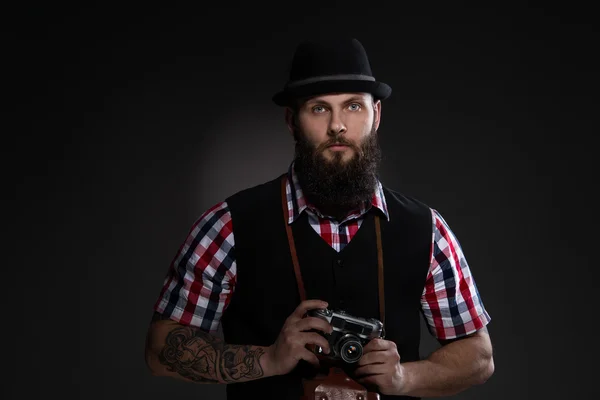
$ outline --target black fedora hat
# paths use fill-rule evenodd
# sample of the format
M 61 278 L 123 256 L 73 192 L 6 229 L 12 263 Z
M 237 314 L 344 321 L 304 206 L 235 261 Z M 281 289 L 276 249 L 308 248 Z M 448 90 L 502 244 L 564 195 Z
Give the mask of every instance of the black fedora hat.
M 289 106 L 295 99 L 328 93 L 359 92 L 371 93 L 375 99 L 383 100 L 390 96 L 392 87 L 382 82 L 378 82 L 373 75 L 366 51 L 362 44 L 355 38 L 308 40 L 301 43 L 297 46 L 293 57 L 288 81 L 282 90 L 274 95 L 272 99 L 278 106 Z

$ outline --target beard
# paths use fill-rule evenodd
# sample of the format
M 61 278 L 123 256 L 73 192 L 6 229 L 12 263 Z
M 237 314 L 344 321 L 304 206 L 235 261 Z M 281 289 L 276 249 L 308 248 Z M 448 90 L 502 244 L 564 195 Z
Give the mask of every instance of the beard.
M 339 135 L 316 147 L 308 142 L 301 131 L 294 131 L 294 137 L 296 141 L 295 152 L 295 170 L 303 192 L 308 202 L 318 208 L 320 212 L 339 221 L 346 217 L 350 212 L 358 209 L 364 204 L 371 201 L 378 177 L 378 172 L 381 159 L 381 150 L 379 146 L 375 127 L 373 126 L 370 133 L 358 146 L 346 140 L 343 135 Z M 332 159 L 327 159 L 323 154 L 327 147 L 333 144 L 341 144 L 349 146 L 353 151 L 352 158 L 345 161 L 343 152 L 334 152 Z

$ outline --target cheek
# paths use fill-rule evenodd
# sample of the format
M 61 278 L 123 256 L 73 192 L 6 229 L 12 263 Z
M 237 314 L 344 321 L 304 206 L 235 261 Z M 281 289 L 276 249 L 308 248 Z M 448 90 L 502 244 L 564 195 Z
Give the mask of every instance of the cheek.
M 373 119 L 367 118 L 363 115 L 364 116 L 358 116 L 352 120 L 348 122 L 348 136 L 357 141 L 361 141 L 371 132 L 373 124 Z
M 326 128 L 322 128 L 317 124 L 313 123 L 311 124 L 302 124 L 300 128 L 301 133 L 306 140 L 313 144 L 318 146 L 320 144 L 324 142 L 328 139 Z

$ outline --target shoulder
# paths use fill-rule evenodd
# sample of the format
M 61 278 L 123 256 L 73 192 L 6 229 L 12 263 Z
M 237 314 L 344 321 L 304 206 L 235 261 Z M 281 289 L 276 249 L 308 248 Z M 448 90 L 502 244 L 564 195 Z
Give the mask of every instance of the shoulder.
M 281 192 L 281 182 L 282 178 L 286 174 L 282 174 L 277 177 L 268 181 L 245 188 L 233 194 L 225 199 L 225 201 L 228 205 L 230 209 L 237 209 L 242 208 L 255 207 L 258 205 L 263 204 L 268 200 L 279 199 L 279 195 Z
M 202 213 L 195 221 L 190 230 L 188 240 L 193 239 L 197 241 L 207 236 L 223 235 L 227 236 L 231 231 L 231 214 L 228 202 L 227 201 L 219 201 Z
M 212 206 L 204 211 L 198 219 L 197 218 L 196 224 L 206 223 L 217 220 L 224 218 L 222 217 L 227 217 L 230 213 L 229 205 L 227 201 L 223 200 L 216 203 Z
M 385 197 L 385 201 L 388 208 L 392 213 L 394 209 L 400 209 L 408 211 L 414 214 L 418 214 L 432 219 L 433 208 L 420 199 L 391 188 L 382 184 Z

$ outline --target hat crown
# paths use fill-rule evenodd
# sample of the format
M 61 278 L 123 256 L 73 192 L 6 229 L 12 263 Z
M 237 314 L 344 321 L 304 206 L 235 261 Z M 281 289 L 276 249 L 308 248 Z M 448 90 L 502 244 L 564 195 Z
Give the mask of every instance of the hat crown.
M 347 74 L 372 76 L 372 72 L 366 51 L 362 44 L 356 39 L 353 38 L 349 39 L 333 39 L 311 40 L 305 41 L 298 45 L 293 58 L 289 78 L 290 82 L 298 81 L 310 78 L 322 76 L 343 75 Z
M 300 43 L 296 48 L 289 73 L 289 79 L 281 91 L 275 94 L 272 99 L 279 106 L 293 106 L 297 100 L 328 93 L 370 93 L 374 99 L 382 100 L 388 98 L 391 93 L 391 87 L 385 83 L 376 80 L 372 73 L 371 68 L 365 48 L 356 38 L 338 37 L 336 38 L 311 39 Z

